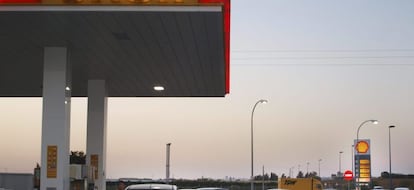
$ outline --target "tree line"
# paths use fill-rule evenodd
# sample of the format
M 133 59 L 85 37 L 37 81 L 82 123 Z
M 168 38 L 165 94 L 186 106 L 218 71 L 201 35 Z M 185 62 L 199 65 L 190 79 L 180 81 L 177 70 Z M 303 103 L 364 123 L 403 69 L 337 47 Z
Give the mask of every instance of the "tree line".
M 401 174 L 391 173 L 391 176 L 389 172 L 384 171 L 384 172 L 381 173 L 381 177 L 384 178 L 389 178 L 390 176 L 393 178 L 398 178 L 402 179 L 407 178 L 412 178 L 410 179 L 414 178 L 414 174 Z
M 260 175 L 254 176 L 254 180 L 263 180 L 267 181 L 269 180 L 273 180 L 277 181 L 279 177 L 279 176 L 271 171 L 270 175 L 267 173 L 263 175 Z M 309 172 L 305 174 L 301 171 L 300 170 L 296 177 L 297 178 L 315 178 L 320 179 L 320 178 L 315 171 Z M 280 177 L 283 178 L 287 178 L 287 176 L 283 173 Z

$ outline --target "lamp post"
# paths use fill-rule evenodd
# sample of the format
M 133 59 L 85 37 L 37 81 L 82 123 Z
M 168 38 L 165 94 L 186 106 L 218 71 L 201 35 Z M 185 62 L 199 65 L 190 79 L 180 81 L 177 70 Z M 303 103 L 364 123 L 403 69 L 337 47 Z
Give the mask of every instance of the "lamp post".
M 311 163 L 307 162 L 307 173 L 309 176 L 309 164 Z
M 318 173 L 319 177 L 321 177 L 320 166 L 320 164 L 322 160 L 323 159 L 319 159 L 318 162 Z
M 253 120 L 254 112 L 256 108 L 256 106 L 260 103 L 266 104 L 269 101 L 262 99 L 261 99 L 257 101 L 254 106 L 252 110 L 251 119 L 251 190 L 254 190 L 254 183 L 253 185 L 254 177 L 254 173 L 253 175 L 254 169 L 253 162 L 254 158 L 253 147 Z
M 359 138 L 359 132 L 361 127 L 365 125 L 364 124 L 368 123 L 369 122 L 370 122 L 376 125 L 377 123 L 378 125 L 378 120 L 367 120 L 363 122 L 362 122 L 358 128 L 357 131 L 357 137 L 355 145 L 354 146 L 356 150 L 358 148 Z M 360 172 L 359 170 L 354 172 L 359 174 L 358 175 L 358 176 L 355 176 L 355 181 L 356 179 L 356 177 L 358 177 L 358 182 L 356 183 L 356 187 L 358 187 L 357 189 L 359 190 L 360 189 L 359 186 L 359 178 Z M 359 156 L 358 159 L 357 159 L 354 161 L 359 163 Z
M 389 174 L 390 186 L 389 184 L 390 188 L 391 190 L 393 185 L 392 181 L 392 177 L 391 162 L 391 128 L 395 128 L 395 126 L 390 126 L 388 127 L 389 129 Z
M 341 173 L 341 155 L 343 152 L 344 151 L 340 151 L 339 154 L 339 168 L 338 175 L 342 174 Z M 339 176 L 337 177 L 342 177 L 340 176 Z

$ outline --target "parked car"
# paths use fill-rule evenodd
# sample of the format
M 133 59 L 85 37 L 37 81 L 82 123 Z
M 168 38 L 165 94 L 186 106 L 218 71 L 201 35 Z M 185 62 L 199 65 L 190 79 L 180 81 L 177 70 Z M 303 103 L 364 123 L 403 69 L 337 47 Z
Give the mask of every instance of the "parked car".
M 205 187 L 201 188 L 197 188 L 197 190 L 229 190 L 227 188 L 215 187 Z
M 394 190 L 410 190 L 410 188 L 406 187 L 398 187 L 394 188 Z
M 125 188 L 125 190 L 177 190 L 177 186 L 176 185 L 162 184 L 137 184 L 135 185 L 131 185 Z
M 219 187 L 199 187 L 201 188 L 197 188 L 197 190 L 228 190 L 230 189 Z

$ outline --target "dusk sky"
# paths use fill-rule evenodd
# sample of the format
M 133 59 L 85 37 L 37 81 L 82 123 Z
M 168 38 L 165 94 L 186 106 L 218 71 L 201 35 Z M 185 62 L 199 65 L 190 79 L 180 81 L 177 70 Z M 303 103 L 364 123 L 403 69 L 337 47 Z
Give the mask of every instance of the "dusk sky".
M 343 150 L 341 170 L 351 170 L 351 145 L 356 138 L 358 126 L 367 119 L 379 119 L 379 125 L 367 124 L 360 129 L 359 137 L 371 139 L 372 175 L 379 176 L 381 172 L 389 170 L 388 147 L 388 126 L 395 125 L 391 130 L 392 142 L 392 163 L 393 173 L 414 174 L 414 116 L 414 1 L 410 0 L 259 0 L 232 0 L 231 15 L 231 74 L 230 94 L 223 98 L 109 98 L 108 111 L 107 164 L 107 178 L 134 177 L 165 178 L 165 143 L 171 143 L 171 175 L 175 178 L 223 178 L 227 176 L 242 178 L 250 178 L 250 118 L 253 106 L 260 99 L 267 99 L 270 103 L 258 105 L 254 114 L 255 148 L 255 174 L 260 175 L 263 164 L 267 173 L 288 174 L 291 167 L 296 175 L 299 169 L 305 173 L 309 162 L 309 171 L 318 171 L 318 160 L 322 159 L 320 166 L 322 178 L 339 171 L 339 152 Z M 0 98 L 0 172 L 19 172 L 32 173 L 36 163 L 40 163 L 42 98 Z M 71 151 L 86 151 L 86 98 L 73 98 L 71 117 Z

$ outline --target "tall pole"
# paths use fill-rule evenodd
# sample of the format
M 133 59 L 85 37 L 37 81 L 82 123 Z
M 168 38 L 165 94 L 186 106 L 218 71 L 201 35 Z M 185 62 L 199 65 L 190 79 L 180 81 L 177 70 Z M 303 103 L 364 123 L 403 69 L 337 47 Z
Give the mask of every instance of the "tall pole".
M 392 176 L 391 163 L 391 128 L 395 128 L 395 126 L 389 126 L 389 178 L 390 182 L 389 186 L 391 190 L 393 186 L 392 180 Z
M 318 173 L 319 177 L 321 177 L 320 166 L 320 164 L 322 160 L 323 159 L 319 159 L 318 162 Z
M 166 146 L 166 182 L 169 183 L 170 169 L 170 149 L 171 143 L 167 143 Z
M 357 137 L 356 141 L 355 148 L 358 148 L 359 138 L 359 132 L 361 127 L 365 124 L 369 122 L 373 123 L 374 124 L 378 124 L 378 120 L 367 120 L 363 122 L 362 122 L 358 128 L 357 131 Z M 357 188 L 355 189 L 359 190 L 360 189 L 359 187 L 360 183 L 359 182 L 360 175 L 360 171 L 359 169 L 354 172 L 359 174 L 358 175 L 357 177 L 355 174 L 356 186 Z M 355 163 L 358 163 L 358 165 L 360 164 L 359 161 L 360 161 L 358 156 L 358 159 L 355 160 Z M 358 176 L 358 180 L 356 180 L 357 178 Z
M 253 120 L 254 112 L 256 108 L 256 106 L 260 103 L 264 103 L 264 104 L 268 102 L 267 100 L 261 99 L 256 102 L 252 110 L 251 119 L 251 180 L 251 190 L 254 190 L 254 163 L 254 154 L 253 137 Z
M 311 163 L 307 162 L 307 173 L 309 176 L 309 164 Z
M 344 151 L 340 151 L 339 154 L 339 170 L 337 176 L 338 178 L 342 178 L 342 173 L 341 170 L 342 172 L 341 167 L 341 155 L 343 152 Z M 344 184 L 340 183 L 341 188 L 342 190 L 342 185 Z
M 289 168 L 289 178 L 291 178 L 292 168 Z
M 338 175 L 342 174 L 341 173 L 341 155 L 343 152 L 344 151 L 340 151 L 339 154 L 339 168 Z M 342 177 L 340 176 L 339 176 L 337 177 Z
M 353 175 L 354 175 L 352 180 L 356 179 L 355 178 L 355 173 L 354 168 L 355 170 L 354 166 L 355 162 L 354 164 L 354 145 L 351 145 L 351 151 L 352 159 L 351 157 L 352 163 L 351 162 L 352 170 Z
M 262 190 L 264 190 L 264 185 L 265 187 L 264 182 L 265 184 L 264 174 L 265 176 L 264 170 L 264 166 L 263 164 L 262 171 Z
M 354 173 L 354 145 L 351 145 L 351 157 L 352 163 L 351 163 L 353 175 Z

